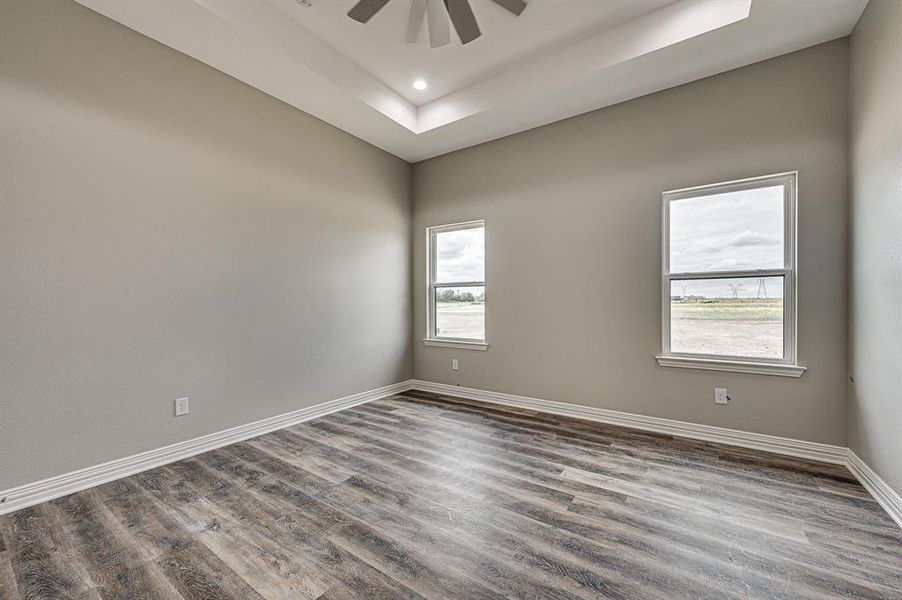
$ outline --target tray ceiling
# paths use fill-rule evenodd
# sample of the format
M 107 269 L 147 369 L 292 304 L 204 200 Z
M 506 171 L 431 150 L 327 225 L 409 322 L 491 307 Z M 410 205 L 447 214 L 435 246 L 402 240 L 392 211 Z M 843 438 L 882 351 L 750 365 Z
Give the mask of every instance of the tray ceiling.
M 862 0 L 531 0 L 519 17 L 488 0 L 470 0 L 483 36 L 463 46 L 452 31 L 450 45 L 431 49 L 423 26 L 415 43 L 405 42 L 412 0 L 392 0 L 365 25 L 345 15 L 357 0 L 169 0 L 161 3 L 138 0 L 76 0 L 82 4 L 409 161 L 418 161 L 849 34 L 868 1 Z M 413 89 L 416 78 L 428 82 L 426 90 Z

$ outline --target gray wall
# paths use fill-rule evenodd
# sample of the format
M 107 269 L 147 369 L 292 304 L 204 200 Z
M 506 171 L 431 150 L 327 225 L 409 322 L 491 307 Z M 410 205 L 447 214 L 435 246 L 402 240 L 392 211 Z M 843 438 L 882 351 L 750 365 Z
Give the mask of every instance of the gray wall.
M 902 1 L 872 0 L 851 37 L 851 186 L 850 361 L 854 384 L 849 385 L 849 446 L 898 492 L 902 494 Z
M 846 315 L 848 40 L 842 39 L 414 165 L 414 373 L 417 378 L 649 415 L 843 445 L 846 440 Z M 786 171 L 799 170 L 800 361 L 810 369 L 801 379 L 662 368 L 653 360 L 660 347 L 660 245 L 661 193 L 665 190 Z M 424 347 L 424 227 L 478 218 L 486 218 L 488 352 Z M 713 405 L 713 387 L 726 385 L 734 399 L 730 406 Z M 451 371 L 451 357 L 460 357 L 460 371 Z
M 0 28 L 2 123 L 0 157 L 0 490 L 16 485 L 410 378 L 410 165 L 216 71 L 71 2 L 3 1 Z M 191 415 L 174 419 L 172 401 L 184 395 L 191 398 Z

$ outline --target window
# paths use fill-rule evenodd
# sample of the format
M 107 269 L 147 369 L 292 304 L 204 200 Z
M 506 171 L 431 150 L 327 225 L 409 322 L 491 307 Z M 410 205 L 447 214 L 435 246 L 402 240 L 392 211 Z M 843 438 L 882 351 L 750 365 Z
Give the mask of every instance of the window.
M 482 349 L 487 349 L 485 331 L 485 263 L 484 222 L 480 220 L 464 223 L 427 228 L 427 272 L 428 286 L 427 335 L 424 341 L 427 345 L 434 345 Z
M 788 173 L 663 193 L 662 353 L 657 358 L 660 365 L 800 377 L 805 368 L 796 365 L 795 221 L 796 173 Z

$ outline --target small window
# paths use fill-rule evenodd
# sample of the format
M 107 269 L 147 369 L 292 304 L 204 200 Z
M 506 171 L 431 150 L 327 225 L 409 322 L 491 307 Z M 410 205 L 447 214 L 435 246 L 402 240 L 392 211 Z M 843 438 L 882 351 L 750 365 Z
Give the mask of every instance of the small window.
M 796 173 L 789 173 L 663 193 L 663 219 L 662 354 L 657 357 L 661 365 L 799 376 L 804 369 L 796 367 L 795 218 Z
M 471 222 L 431 227 L 427 229 L 428 245 L 428 286 L 427 336 L 425 340 L 426 344 L 470 347 L 485 350 L 485 304 L 486 300 L 485 279 L 485 260 L 484 221 Z

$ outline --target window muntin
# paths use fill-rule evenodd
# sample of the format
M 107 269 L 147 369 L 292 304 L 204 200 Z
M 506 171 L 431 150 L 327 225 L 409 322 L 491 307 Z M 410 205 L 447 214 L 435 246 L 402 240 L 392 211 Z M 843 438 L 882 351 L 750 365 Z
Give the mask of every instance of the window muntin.
M 790 173 L 664 193 L 662 331 L 664 356 L 796 364 L 795 320 L 795 210 L 796 174 Z
M 484 221 L 476 221 L 427 228 L 428 246 L 428 282 L 427 339 L 477 343 L 485 343 L 485 260 Z

